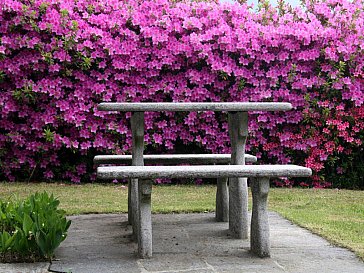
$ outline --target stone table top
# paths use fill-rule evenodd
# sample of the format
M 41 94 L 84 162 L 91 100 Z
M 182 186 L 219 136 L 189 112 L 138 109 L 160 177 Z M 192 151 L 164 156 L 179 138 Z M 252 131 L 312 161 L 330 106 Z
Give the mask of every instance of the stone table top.
M 292 104 L 285 102 L 162 102 L 158 103 L 146 102 L 135 103 L 129 102 L 103 102 L 98 105 L 98 110 L 105 111 L 137 112 L 154 111 L 228 111 L 235 112 L 258 111 L 284 111 L 292 109 Z

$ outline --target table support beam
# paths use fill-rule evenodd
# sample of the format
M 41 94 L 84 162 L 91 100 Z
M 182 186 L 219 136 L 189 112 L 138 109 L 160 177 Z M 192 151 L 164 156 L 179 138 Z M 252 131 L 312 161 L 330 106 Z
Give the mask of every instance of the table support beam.
M 217 178 L 217 182 L 216 201 L 216 210 L 215 217 L 217 222 L 228 222 L 229 220 L 229 198 L 228 187 L 227 183 L 228 179 L 226 178 Z
M 248 239 L 248 197 L 247 178 L 229 178 L 229 230 L 230 234 L 233 238 L 244 239 Z M 248 112 L 229 112 L 228 114 L 229 132 L 231 144 L 231 165 L 245 165 L 245 147 L 248 134 Z
M 251 251 L 255 254 L 262 258 L 270 256 L 270 243 L 269 226 L 267 206 L 267 200 L 269 189 L 269 178 L 262 177 L 264 178 L 256 178 L 252 179 L 251 187 L 253 200 L 252 216 L 251 225 Z
M 144 146 L 144 112 L 133 112 L 131 118 L 132 142 L 132 166 L 143 166 L 144 164 L 143 156 Z M 130 195 L 127 197 L 130 201 L 130 207 L 128 213 L 128 217 L 130 217 L 129 223 L 131 222 L 133 229 L 133 235 L 137 240 L 138 233 L 139 217 L 138 213 L 139 209 L 139 192 L 138 179 L 132 179 L 129 181 Z

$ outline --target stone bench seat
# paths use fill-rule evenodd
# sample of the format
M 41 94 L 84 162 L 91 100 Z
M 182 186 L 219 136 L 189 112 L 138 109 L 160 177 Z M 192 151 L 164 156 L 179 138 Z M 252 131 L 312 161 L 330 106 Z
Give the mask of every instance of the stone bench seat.
M 152 183 L 150 179 L 159 178 L 199 178 L 240 177 L 250 178 L 251 184 L 253 202 L 250 239 L 252 252 L 260 257 L 270 257 L 269 225 L 268 218 L 267 201 L 270 178 L 283 177 L 307 177 L 312 175 L 311 169 L 295 165 L 196 165 L 191 166 L 113 166 L 97 167 L 97 174 L 99 179 L 111 179 L 134 178 L 141 179 L 139 182 L 139 194 L 140 200 L 138 218 L 138 251 L 141 258 L 147 258 L 152 256 L 152 236 L 151 213 L 151 201 Z
M 97 167 L 97 176 L 101 179 L 111 179 L 134 178 L 144 179 L 167 178 L 208 178 L 231 177 L 304 177 L 312 175 L 311 169 L 295 165 L 219 165 L 215 166 L 211 165 L 194 165 L 190 166 L 113 166 Z
M 154 154 L 152 155 L 143 155 L 143 160 L 146 165 L 151 164 L 171 165 L 186 164 L 229 164 L 231 161 L 231 154 L 167 154 L 159 155 Z M 215 208 L 216 221 L 221 222 L 228 222 L 229 218 L 229 198 L 227 178 L 217 178 L 216 185 L 217 183 L 216 198 L 216 210 Z M 95 165 L 108 164 L 121 164 L 132 165 L 132 155 L 96 155 L 93 161 Z M 245 162 L 249 163 L 253 163 L 257 161 L 256 157 L 249 154 L 245 154 Z M 130 200 L 131 197 L 128 191 L 128 201 L 129 203 L 128 210 L 131 209 Z M 129 211 L 130 219 L 131 217 L 130 213 Z
M 231 154 L 172 154 L 168 155 L 164 154 L 162 155 L 143 155 L 143 157 L 145 164 L 160 164 L 164 165 L 173 164 L 175 165 L 180 164 L 229 164 L 231 160 Z M 94 164 L 98 165 L 103 164 L 131 164 L 132 160 L 132 155 L 98 155 L 94 157 Z M 257 158 L 254 156 L 249 154 L 245 154 L 245 162 L 253 163 L 257 161 Z

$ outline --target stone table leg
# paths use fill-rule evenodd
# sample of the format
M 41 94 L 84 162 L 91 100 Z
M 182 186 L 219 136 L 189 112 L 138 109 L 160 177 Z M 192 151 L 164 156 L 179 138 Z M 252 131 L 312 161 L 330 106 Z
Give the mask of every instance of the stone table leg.
M 229 230 L 232 237 L 242 239 L 248 239 L 248 197 L 247 178 L 229 178 Z M 248 133 L 248 112 L 229 112 L 228 117 L 230 141 L 231 141 L 231 165 L 245 165 L 245 146 Z
M 228 222 L 229 220 L 229 198 L 228 187 L 227 183 L 228 179 L 226 178 L 218 178 L 217 181 L 216 202 L 216 210 L 215 215 L 216 221 L 221 222 Z
M 143 166 L 144 164 L 143 156 L 144 146 L 144 112 L 133 112 L 131 118 L 132 140 L 132 166 Z M 138 213 L 139 207 L 139 200 L 138 179 L 132 179 L 129 183 L 130 190 L 130 194 L 128 197 L 130 200 L 130 204 L 131 210 L 127 213 L 130 218 L 133 229 L 133 233 L 134 237 L 138 236 L 138 231 L 139 217 Z
M 138 237 L 138 251 L 140 258 L 148 258 L 152 257 L 152 233 L 151 210 L 151 202 L 152 184 L 152 180 L 139 180 L 139 214 Z
M 267 200 L 269 189 L 269 178 L 256 178 L 252 180 L 251 186 L 253 201 L 252 215 L 251 226 L 251 251 L 260 257 L 270 257 L 270 240 L 268 215 L 267 204 Z

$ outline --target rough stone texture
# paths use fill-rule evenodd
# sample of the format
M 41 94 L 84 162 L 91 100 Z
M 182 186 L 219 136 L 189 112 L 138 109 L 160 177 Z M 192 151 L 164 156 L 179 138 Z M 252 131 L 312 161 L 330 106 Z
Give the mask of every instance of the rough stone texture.
M 151 204 L 152 182 L 151 180 L 139 180 L 139 212 L 138 235 L 138 252 L 140 258 L 148 258 L 152 257 L 152 235 Z
M 231 159 L 231 154 L 174 154 L 168 155 L 164 154 L 162 155 L 145 155 L 143 156 L 145 164 L 160 164 L 164 165 L 173 164 L 175 165 L 180 164 L 226 164 L 230 163 Z M 98 165 L 101 164 L 130 164 L 132 161 L 132 155 L 99 155 L 94 157 L 94 164 Z M 254 156 L 249 154 L 245 154 L 245 161 L 252 163 L 257 161 L 257 158 Z
M 40 263 L 24 263 L 8 264 L 4 264 L 0 263 L 0 272 L 3 273 L 49 273 L 48 269 L 49 265 L 49 263 L 41 262 L 43 263 L 38 262 Z
M 235 238 L 245 239 L 248 238 L 248 195 L 247 178 L 228 176 L 230 184 L 229 185 L 229 230 L 231 235 Z M 245 147 L 248 134 L 248 112 L 228 112 L 229 133 L 231 145 L 231 165 L 245 165 Z
M 281 102 L 199 102 L 184 102 L 165 103 L 161 102 L 155 103 L 111 103 L 105 102 L 98 105 L 98 110 L 105 111 L 116 111 L 129 112 L 142 111 L 140 112 L 149 111 L 282 111 L 291 110 L 293 106 L 289 103 Z
M 228 186 L 227 181 L 228 183 L 228 178 L 218 178 L 217 180 L 216 201 L 216 210 L 215 215 L 216 221 L 221 222 L 228 222 L 229 220 L 229 197 Z
M 148 178 L 152 179 L 157 178 L 207 178 L 230 177 L 306 177 L 312 175 L 311 169 L 295 165 L 213 165 L 194 165 L 192 166 L 112 166 L 98 167 L 97 172 L 98 178 L 103 179 L 141 178 Z
M 137 273 L 141 272 L 137 264 L 138 259 L 137 254 L 137 244 L 133 241 L 132 228 L 128 223 L 127 214 L 111 214 L 107 215 L 103 214 L 97 215 L 90 214 L 79 216 L 71 216 L 72 223 L 68 232 L 68 236 L 56 251 L 56 259 L 53 263 L 51 269 L 54 270 L 76 273 L 117 273 L 122 272 L 129 273 Z
M 280 272 L 299 273 L 315 272 L 336 273 L 340 272 L 351 273 L 364 273 L 364 263 L 360 261 L 348 250 L 330 245 L 327 241 L 293 224 L 274 213 L 269 213 L 271 225 L 271 258 L 263 259 L 251 255 L 248 240 L 233 239 L 227 235 L 228 223 L 215 223 L 213 212 L 205 214 L 175 214 L 153 215 L 154 245 L 153 259 L 138 260 L 136 244 L 131 240 L 131 229 L 127 224 L 127 214 L 89 215 L 75 216 L 69 217 L 73 221 L 67 238 L 56 252 L 56 259 L 50 269 L 66 271 L 70 269 L 74 273 L 98 273 L 102 272 L 115 273 L 183 272 L 198 273 L 227 272 L 232 273 L 253 272 L 276 273 Z M 11 272 L 8 265 L 0 265 L 0 272 Z
M 251 228 L 251 235 L 250 239 L 251 243 L 251 251 L 260 257 L 270 257 L 270 238 L 268 214 L 267 207 L 267 201 L 269 189 L 269 178 L 253 178 L 251 184 L 253 203 L 252 211 Z
M 132 140 L 132 166 L 143 166 L 144 164 L 143 158 L 144 146 L 144 112 L 136 112 L 132 114 L 131 118 Z M 129 182 L 130 194 L 128 197 L 130 207 L 128 207 L 129 216 L 131 218 L 128 223 L 132 223 L 134 235 L 138 236 L 137 235 L 139 221 L 138 217 L 139 203 L 138 179 L 133 179 Z

